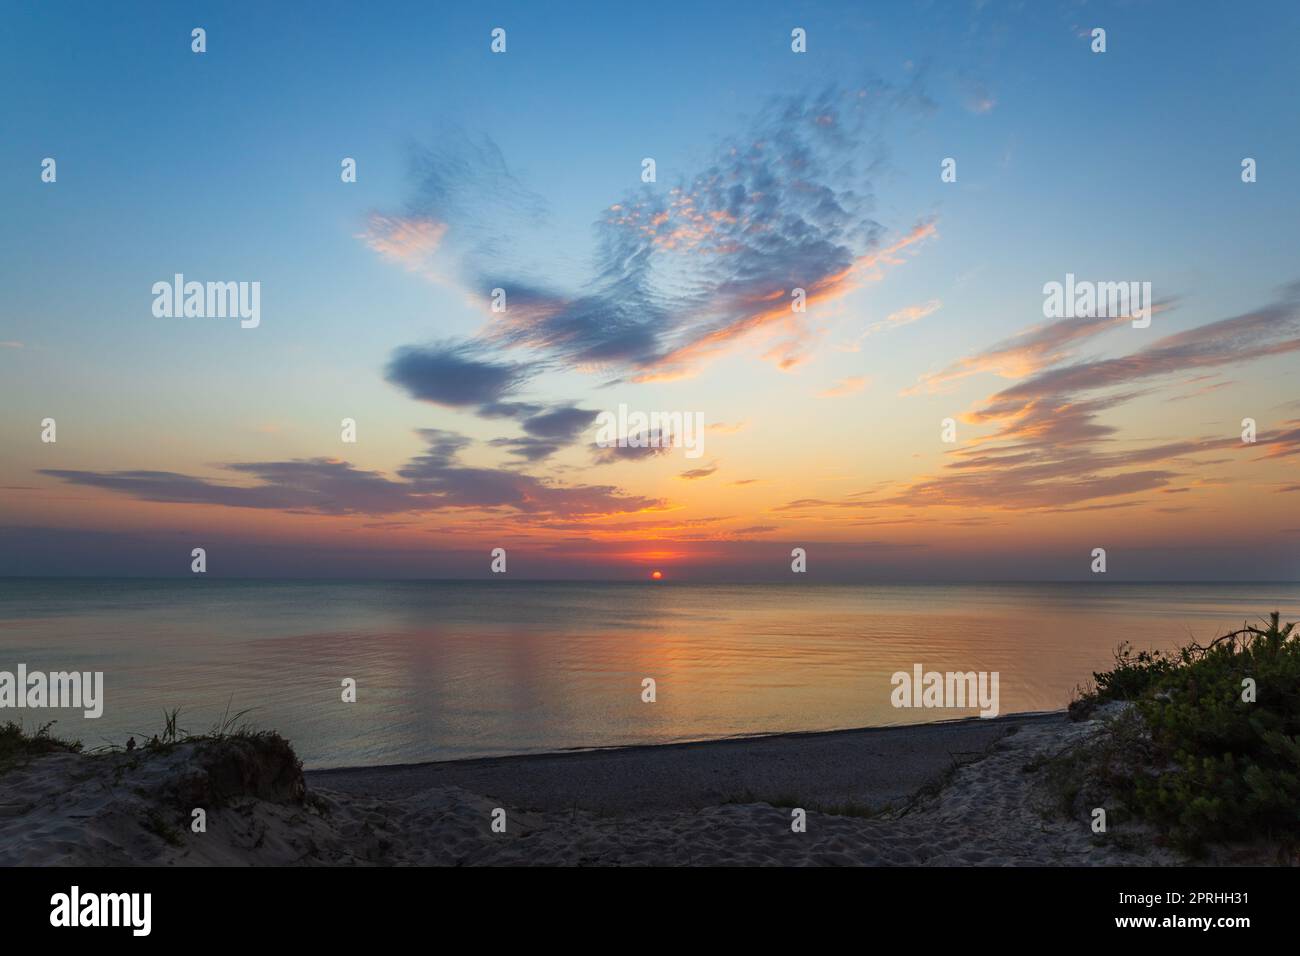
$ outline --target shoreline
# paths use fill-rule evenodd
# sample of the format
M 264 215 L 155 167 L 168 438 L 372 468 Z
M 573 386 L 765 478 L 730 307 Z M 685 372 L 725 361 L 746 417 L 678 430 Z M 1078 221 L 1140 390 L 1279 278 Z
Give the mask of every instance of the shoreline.
M 970 762 L 1015 728 L 1064 721 L 1065 709 L 1007 714 L 994 718 L 962 717 L 930 722 L 817 731 L 790 731 L 662 743 L 637 744 L 443 760 L 328 768 L 303 768 L 309 786 L 361 795 L 407 796 L 429 787 L 454 786 L 539 810 L 576 807 L 604 814 L 705 806 L 744 795 L 785 797 L 808 790 L 815 774 L 818 802 L 852 803 L 876 809 L 909 797 L 958 763 Z M 661 779 L 671 772 L 671 793 L 655 783 L 634 787 L 627 782 L 632 775 Z
M 561 756 L 659 748 L 682 747 L 744 741 L 759 741 L 774 738 L 813 737 L 881 731 L 890 731 L 973 722 L 992 724 L 1012 719 L 1049 717 L 1068 714 L 1066 707 L 1047 710 L 1015 712 L 987 718 L 977 716 L 957 717 L 934 721 L 813 730 L 774 731 L 765 733 L 743 733 L 718 737 L 692 738 L 654 743 L 616 744 L 601 746 L 563 748 L 531 752 L 449 758 L 444 760 L 424 760 L 395 763 L 347 765 L 336 767 L 304 767 L 305 774 L 320 774 L 418 768 L 434 764 L 462 764 L 474 762 Z

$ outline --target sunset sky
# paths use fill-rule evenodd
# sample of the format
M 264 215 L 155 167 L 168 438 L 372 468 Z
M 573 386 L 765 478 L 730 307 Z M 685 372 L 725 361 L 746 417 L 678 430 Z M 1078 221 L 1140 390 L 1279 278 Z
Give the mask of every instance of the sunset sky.
M 0 446 L 0 574 L 189 574 L 190 549 L 204 546 L 213 576 L 488 577 L 491 548 L 507 548 L 511 577 L 706 580 L 788 579 L 791 547 L 806 548 L 810 579 L 1088 579 L 1092 548 L 1108 550 L 1108 580 L 1294 580 L 1300 572 L 1300 175 L 1295 3 L 1255 4 L 1225 32 L 1181 3 L 901 4 L 568 5 L 561 19 L 541 5 L 313 6 L 310 18 L 286 5 L 134 5 L 129 16 L 97 4 L 9 5 L 0 37 Z M 1148 329 L 1117 319 L 1043 318 L 1043 286 L 1070 273 L 1085 281 L 1150 281 L 1157 308 Z M 242 330 L 237 319 L 154 317 L 152 285 L 179 272 L 188 280 L 261 282 L 261 326 Z M 704 452 L 594 448 L 597 413 L 618 408 L 703 413 Z M 492 28 L 507 30 L 507 53 L 489 51 Z M 207 29 L 207 53 L 190 52 L 193 27 Z M 807 29 L 807 53 L 790 51 L 792 28 Z M 357 160 L 357 183 L 340 182 L 342 158 Z M 1091 52 L 1092 27 L 1107 29 L 1107 52 Z M 57 183 L 41 182 L 43 158 L 57 159 Z M 941 442 L 942 419 L 957 420 L 957 443 Z M 790 310 L 791 289 L 807 290 L 807 312 Z M 1244 157 L 1257 160 L 1258 182 L 1242 183 Z M 356 419 L 358 442 L 341 441 L 342 419 Z M 57 420 L 57 443 L 41 442 L 44 418 Z M 506 312 L 491 312 L 491 289 L 506 290 Z M 655 159 L 657 181 L 642 183 L 642 159 Z M 956 159 L 957 182 L 939 179 L 946 157 Z M 1257 442 L 1242 443 L 1245 417 L 1257 421 Z

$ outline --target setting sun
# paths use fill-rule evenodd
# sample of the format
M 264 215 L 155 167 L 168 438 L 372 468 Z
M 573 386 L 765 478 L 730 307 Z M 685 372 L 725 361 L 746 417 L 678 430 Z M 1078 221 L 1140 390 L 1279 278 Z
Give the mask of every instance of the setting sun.
M 365 18 L 339 4 L 210 2 L 194 17 L 149 0 L 127 30 L 109 3 L 0 3 L 0 125 L 0 486 L 0 870 L 39 887 L 17 927 L 111 925 L 124 937 L 173 931 L 171 897 L 203 892 L 202 867 L 237 866 L 280 898 L 284 937 L 331 940 L 330 910 L 359 900 L 347 878 L 280 879 L 271 867 L 882 867 L 857 880 L 880 913 L 1002 928 L 1043 913 L 1085 939 L 1136 927 L 1248 929 L 1288 920 L 1281 870 L 1300 861 L 1300 261 L 1300 122 L 1300 0 L 959 0 L 663 1 L 649 18 L 628 4 L 499 2 L 391 0 Z M 650 915 L 658 901 L 601 878 L 609 902 Z M 209 934 L 228 956 L 249 956 L 236 918 Z M 162 138 L 160 117 L 180 114 L 188 135 Z M 416 926 L 421 909 L 398 904 L 388 922 Z M 95 887 L 103 866 L 142 869 Z M 466 892 L 460 912 L 489 912 Z

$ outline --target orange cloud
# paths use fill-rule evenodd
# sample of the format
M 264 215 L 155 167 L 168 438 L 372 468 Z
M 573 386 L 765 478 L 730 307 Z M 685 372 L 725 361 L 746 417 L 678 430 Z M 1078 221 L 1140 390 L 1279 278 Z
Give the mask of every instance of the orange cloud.
M 830 388 L 818 393 L 820 397 L 826 398 L 847 396 L 861 391 L 866 387 L 869 381 L 866 377 L 856 376 L 839 380 Z
M 429 259 L 440 245 L 448 229 L 447 225 L 429 218 L 392 216 L 374 213 L 369 218 L 367 230 L 358 236 L 373 250 L 413 271 L 428 271 Z
M 801 315 L 791 309 L 791 290 L 775 289 L 724 304 L 723 312 L 740 316 L 659 357 L 632 379 L 637 382 L 666 381 L 681 378 L 693 373 L 699 364 L 754 333 L 785 331 L 786 338 L 769 349 L 763 356 L 786 371 L 802 362 L 806 348 L 816 336 Z M 886 267 L 902 264 L 901 252 L 936 234 L 934 221 L 924 221 L 887 247 L 859 257 L 851 266 L 821 278 L 805 289 L 805 303 L 808 308 L 833 302 L 869 283 L 882 281 Z

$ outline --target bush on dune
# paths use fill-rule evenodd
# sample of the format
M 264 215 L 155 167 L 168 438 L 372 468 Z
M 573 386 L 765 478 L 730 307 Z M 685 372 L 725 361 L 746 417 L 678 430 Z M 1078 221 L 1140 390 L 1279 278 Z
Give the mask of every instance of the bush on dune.
M 1203 647 L 1193 643 L 1173 654 L 1137 653 L 1122 645 L 1114 670 L 1093 675 L 1097 686 L 1093 701 L 1131 700 L 1144 728 L 1142 759 L 1131 764 L 1127 772 L 1110 777 L 1120 799 L 1137 815 L 1163 828 L 1176 844 L 1195 851 L 1210 842 L 1267 839 L 1293 846 L 1300 841 L 1300 637 L 1293 624 L 1280 625 L 1279 613 L 1273 613 L 1266 628 L 1247 627 L 1223 636 Z
M 83 753 L 88 761 L 112 757 L 112 769 L 119 777 L 153 761 L 180 753 L 174 778 L 165 785 L 183 807 L 220 806 L 241 798 L 254 798 L 276 803 L 302 803 L 307 797 L 302 765 L 291 744 L 276 732 L 256 729 L 241 722 L 245 712 L 226 716 L 207 733 L 191 734 L 178 726 L 180 708 L 164 712 L 164 728 L 137 747 L 133 736 L 124 747 L 111 746 L 86 753 L 79 742 L 61 740 L 51 734 L 52 722 L 31 731 L 14 722 L 0 724 L 0 774 L 51 753 Z
M 27 732 L 20 723 L 9 721 L 0 726 L 0 772 L 27 761 L 34 757 L 52 753 L 80 752 L 82 745 L 77 741 L 66 741 L 56 737 L 51 732 L 53 721 L 38 728 L 33 732 Z

